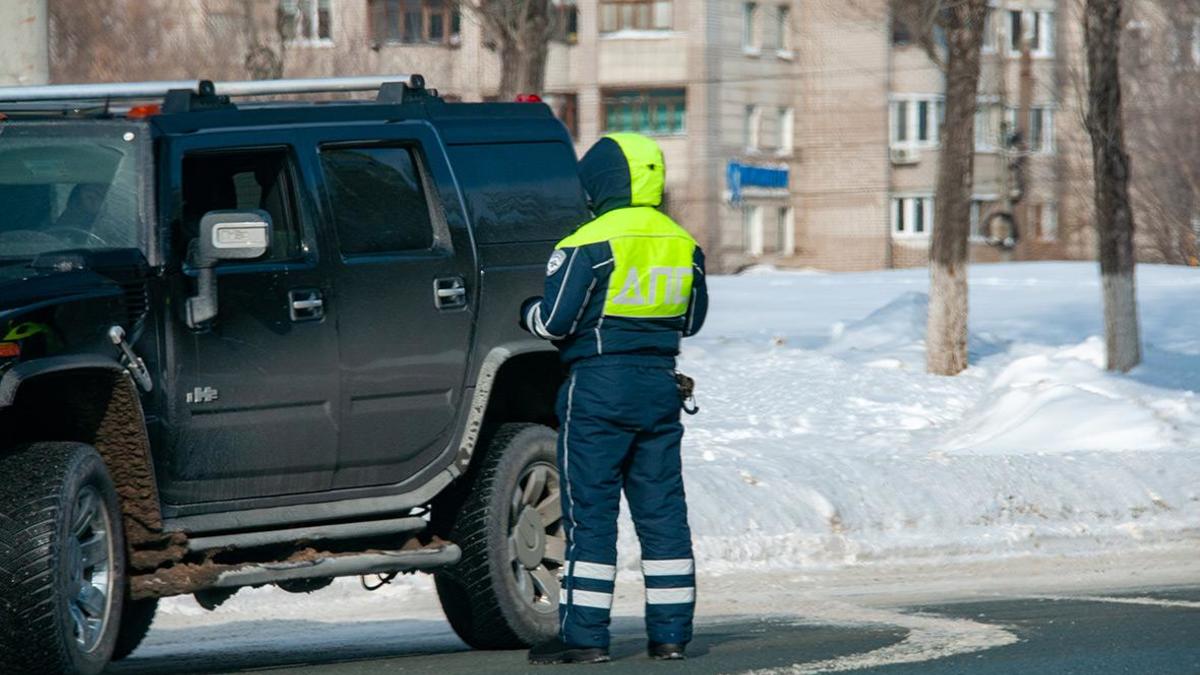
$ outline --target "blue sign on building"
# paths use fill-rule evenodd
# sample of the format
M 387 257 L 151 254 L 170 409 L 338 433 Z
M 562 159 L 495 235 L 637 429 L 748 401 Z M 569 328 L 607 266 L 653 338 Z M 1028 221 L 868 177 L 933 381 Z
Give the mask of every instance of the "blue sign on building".
M 727 166 L 727 183 L 733 204 L 741 201 L 742 188 L 751 187 L 773 189 L 788 189 L 789 171 L 786 165 L 773 167 L 745 164 L 735 161 L 730 161 Z

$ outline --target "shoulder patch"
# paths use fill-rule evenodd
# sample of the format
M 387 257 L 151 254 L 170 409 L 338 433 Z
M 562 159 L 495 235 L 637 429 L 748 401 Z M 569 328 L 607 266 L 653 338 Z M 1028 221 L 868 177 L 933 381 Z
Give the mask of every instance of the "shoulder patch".
M 565 252 L 562 249 L 554 251 L 547 264 L 546 273 L 547 276 L 551 276 L 561 268 L 567 257 Z

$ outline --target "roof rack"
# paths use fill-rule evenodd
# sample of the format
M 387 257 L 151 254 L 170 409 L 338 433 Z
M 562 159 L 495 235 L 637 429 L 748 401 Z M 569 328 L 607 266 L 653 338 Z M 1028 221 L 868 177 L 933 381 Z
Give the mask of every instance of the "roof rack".
M 0 87 L 0 102 L 97 101 L 126 100 L 165 98 L 171 91 L 186 91 L 199 96 L 211 95 L 232 97 L 385 90 L 385 85 L 401 84 L 408 89 L 424 90 L 424 78 L 418 74 L 406 75 L 385 75 L 327 78 L 311 78 L 214 82 L 204 80 L 153 81 L 129 83 L 106 83 Z

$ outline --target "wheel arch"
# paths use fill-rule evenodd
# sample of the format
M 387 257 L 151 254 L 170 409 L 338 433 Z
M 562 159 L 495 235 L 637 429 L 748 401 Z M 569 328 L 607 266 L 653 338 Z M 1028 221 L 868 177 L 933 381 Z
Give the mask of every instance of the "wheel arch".
M 0 378 L 0 424 L 13 444 L 46 441 L 67 441 L 85 443 L 94 447 L 103 459 L 119 495 L 127 544 L 131 550 L 136 546 L 162 541 L 162 517 L 145 419 L 137 388 L 125 369 L 116 361 L 97 356 L 82 355 L 55 357 L 25 362 L 13 367 Z M 138 558 L 132 554 L 130 559 L 136 568 Z

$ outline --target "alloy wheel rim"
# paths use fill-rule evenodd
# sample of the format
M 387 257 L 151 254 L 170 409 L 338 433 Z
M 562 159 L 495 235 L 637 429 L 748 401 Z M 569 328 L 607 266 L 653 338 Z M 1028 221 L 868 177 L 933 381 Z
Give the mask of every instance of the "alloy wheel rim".
M 82 652 L 91 652 L 99 645 L 109 618 L 113 581 L 111 521 L 107 506 L 97 490 L 90 486 L 84 486 L 75 499 L 67 548 L 68 563 L 68 610 L 76 643 Z
M 518 481 L 511 499 L 508 527 L 509 567 L 516 583 L 517 592 L 521 599 L 536 611 L 544 613 L 557 612 L 566 547 L 561 512 L 561 499 L 558 470 L 547 462 L 538 462 L 526 467 Z

